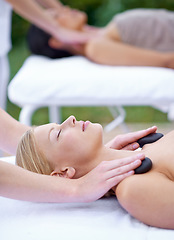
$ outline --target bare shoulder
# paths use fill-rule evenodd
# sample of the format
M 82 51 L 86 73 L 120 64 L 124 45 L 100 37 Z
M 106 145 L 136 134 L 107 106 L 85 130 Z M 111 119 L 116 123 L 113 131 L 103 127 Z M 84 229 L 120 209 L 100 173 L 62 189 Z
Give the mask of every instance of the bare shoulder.
M 121 41 L 120 35 L 119 33 L 115 22 L 112 21 L 105 27 L 104 36 L 115 41 Z
M 163 174 L 155 171 L 151 171 L 145 174 L 134 175 L 125 179 L 120 183 L 116 189 L 116 195 L 119 201 L 123 208 L 124 208 L 133 216 L 148 225 L 157 227 L 173 229 L 174 227 L 174 182 L 172 181 Z

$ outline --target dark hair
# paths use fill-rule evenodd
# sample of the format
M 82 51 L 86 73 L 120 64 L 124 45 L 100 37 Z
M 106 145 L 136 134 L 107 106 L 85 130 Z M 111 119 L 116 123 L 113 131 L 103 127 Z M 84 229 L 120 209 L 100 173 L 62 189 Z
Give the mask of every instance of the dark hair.
M 73 56 L 73 54 L 65 50 L 61 50 L 52 48 L 48 45 L 48 40 L 50 39 L 51 35 L 50 35 L 34 25 L 31 25 L 28 32 L 27 36 L 27 40 L 30 51 L 34 54 L 39 55 L 47 56 L 47 57 L 55 59 L 56 58 L 60 58 Z

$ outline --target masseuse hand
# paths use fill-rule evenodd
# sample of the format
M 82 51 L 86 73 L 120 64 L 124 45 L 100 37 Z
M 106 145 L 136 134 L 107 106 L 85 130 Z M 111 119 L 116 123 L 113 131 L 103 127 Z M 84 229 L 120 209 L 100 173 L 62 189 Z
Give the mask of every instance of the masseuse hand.
M 83 202 L 87 202 L 94 201 L 100 198 L 113 187 L 115 186 L 121 181 L 125 178 L 133 174 L 135 174 L 134 173 L 133 169 L 137 168 L 141 163 L 141 161 L 145 158 L 144 154 L 138 154 L 133 156 L 115 160 L 109 161 L 104 161 L 100 163 L 97 167 L 81 178 L 74 180 L 78 182 L 77 193 L 77 201 Z
M 57 31 L 54 31 L 52 34 L 54 37 L 63 43 L 66 44 L 74 45 L 79 44 L 84 44 L 90 40 L 94 39 L 95 36 L 93 34 L 86 32 L 80 31 L 73 29 L 63 27 L 56 21 L 57 23 Z M 45 13 L 50 16 L 56 20 L 56 18 L 58 18 L 59 14 L 59 12 L 54 9 L 47 9 L 46 8 Z M 66 6 L 62 6 L 60 12 L 66 14 L 66 9 L 68 9 L 68 11 L 72 11 Z
M 155 126 L 152 127 L 144 130 L 142 130 L 135 132 L 119 135 L 116 136 L 116 137 L 106 144 L 106 146 L 114 149 L 121 150 L 119 149 L 130 150 L 137 150 L 135 149 L 139 148 L 139 144 L 137 142 L 139 139 L 152 133 L 155 133 L 157 129 L 157 127 Z
M 68 44 L 84 44 L 90 40 L 92 40 L 94 37 L 87 33 L 77 31 L 73 30 L 71 30 L 60 27 L 58 32 L 56 33 L 58 34 L 54 34 L 54 37 L 58 38 L 61 42 Z

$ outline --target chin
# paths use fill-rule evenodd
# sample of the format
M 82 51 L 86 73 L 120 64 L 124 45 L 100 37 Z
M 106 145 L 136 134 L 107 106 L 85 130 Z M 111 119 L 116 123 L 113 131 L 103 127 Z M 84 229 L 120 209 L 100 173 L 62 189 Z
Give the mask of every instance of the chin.
M 94 123 L 95 126 L 102 131 L 103 131 L 103 129 L 102 125 L 98 123 Z
M 102 137 L 103 137 L 103 128 L 101 124 L 97 123 L 93 123 L 93 125 L 95 128 L 95 133 L 93 134 L 96 134 Z

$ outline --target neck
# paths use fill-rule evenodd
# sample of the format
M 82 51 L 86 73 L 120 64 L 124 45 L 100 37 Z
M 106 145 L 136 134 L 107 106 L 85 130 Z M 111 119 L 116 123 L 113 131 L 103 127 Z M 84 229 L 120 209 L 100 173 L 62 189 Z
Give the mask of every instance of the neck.
M 98 163 L 98 164 L 103 161 L 107 161 L 114 160 L 126 157 L 137 154 L 136 152 L 127 150 L 118 150 L 109 148 L 105 146 L 104 145 L 100 153 L 97 158 L 98 160 L 95 161 Z
M 127 157 L 134 154 L 135 155 L 136 153 L 132 151 L 124 150 L 117 150 L 109 148 L 103 145 L 101 149 L 99 149 L 94 158 L 89 161 L 86 161 L 78 170 L 78 177 L 80 177 L 86 174 L 96 167 L 97 166 L 103 161 L 109 161 L 118 159 L 122 158 Z

